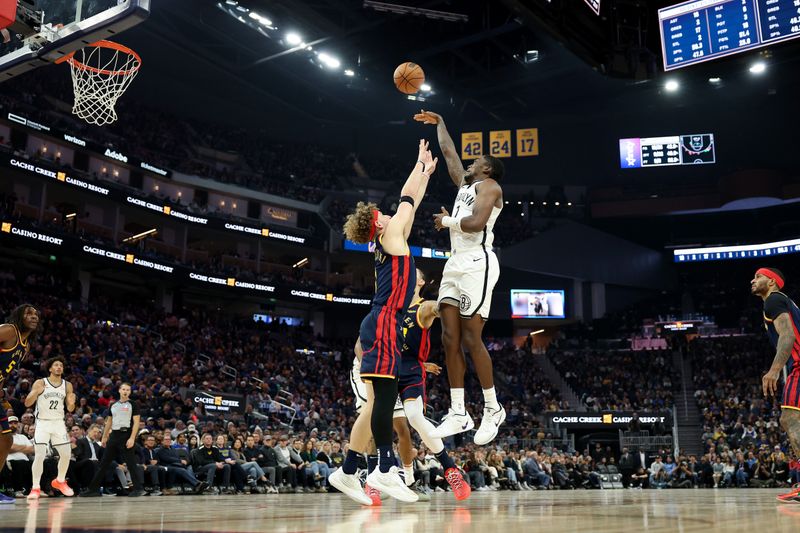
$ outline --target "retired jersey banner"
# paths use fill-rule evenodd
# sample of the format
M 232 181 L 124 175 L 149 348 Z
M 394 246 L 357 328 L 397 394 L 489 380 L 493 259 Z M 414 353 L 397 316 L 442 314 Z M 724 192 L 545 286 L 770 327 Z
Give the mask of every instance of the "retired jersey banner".
M 507 158 L 511 157 L 511 130 L 501 130 L 499 131 L 490 131 L 489 136 L 489 141 L 490 153 L 489 155 L 500 158 Z
M 516 129 L 517 145 L 517 157 L 538 156 L 539 154 L 539 141 L 538 128 L 529 128 L 525 129 Z
M 477 159 L 483 155 L 483 136 L 482 132 L 468 132 L 466 133 L 462 133 L 462 159 Z
M 546 412 L 545 417 L 546 425 L 550 427 L 556 425 L 577 429 L 583 428 L 604 429 L 626 429 L 633 418 L 634 411 L 623 412 L 617 411 L 583 412 L 562 411 L 560 412 Z M 668 427 L 672 427 L 672 413 L 668 411 L 659 411 L 657 412 L 637 412 L 640 424 L 645 427 L 649 427 L 659 422 Z

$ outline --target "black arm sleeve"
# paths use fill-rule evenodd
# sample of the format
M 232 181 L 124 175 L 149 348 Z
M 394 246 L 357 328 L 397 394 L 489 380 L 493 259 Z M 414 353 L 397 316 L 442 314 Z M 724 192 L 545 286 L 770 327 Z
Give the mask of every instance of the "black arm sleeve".
M 131 417 L 135 416 L 140 414 L 139 406 L 137 401 L 131 400 L 130 399 L 131 407 Z M 132 426 L 133 422 L 131 419 L 131 424 Z
M 764 314 L 769 320 L 773 320 L 783 313 L 787 313 L 790 312 L 790 308 L 788 298 L 786 295 L 779 293 L 773 293 L 764 301 Z

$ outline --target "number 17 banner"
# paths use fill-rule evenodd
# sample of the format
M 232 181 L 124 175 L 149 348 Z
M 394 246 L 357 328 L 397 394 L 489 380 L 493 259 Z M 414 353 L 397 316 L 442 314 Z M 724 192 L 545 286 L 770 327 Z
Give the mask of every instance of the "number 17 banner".
M 539 143 L 538 128 L 529 128 L 525 129 L 516 129 L 517 145 L 517 157 L 535 156 L 539 155 Z

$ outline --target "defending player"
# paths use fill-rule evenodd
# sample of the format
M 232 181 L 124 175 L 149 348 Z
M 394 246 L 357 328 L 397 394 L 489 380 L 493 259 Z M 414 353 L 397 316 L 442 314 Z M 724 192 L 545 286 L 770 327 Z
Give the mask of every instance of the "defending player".
M 416 269 L 417 282 L 412 303 L 406 310 L 402 322 L 403 335 L 401 365 L 398 381 L 399 394 L 394 412 L 394 428 L 398 435 L 398 450 L 403 463 L 406 486 L 412 486 L 414 482 L 413 469 L 413 456 L 411 438 L 406 421 L 416 430 L 428 448 L 443 466 L 445 478 L 450 485 L 457 500 L 463 500 L 469 497 L 471 490 L 446 450 L 442 440 L 429 436 L 436 428 L 424 417 L 426 373 L 430 372 L 438 375 L 442 369 L 437 365 L 427 361 L 430 351 L 430 329 L 438 315 L 438 306 L 436 300 L 423 300 L 420 294 L 427 283 L 427 278 L 421 270 Z M 372 499 L 374 505 L 380 505 L 380 494 L 366 486 L 366 492 Z M 359 342 L 356 346 L 357 361 L 361 356 Z M 429 499 L 429 495 L 417 490 L 418 495 Z M 351 383 L 357 383 L 355 374 L 351 372 Z M 357 397 L 359 393 L 354 384 Z
M 12 407 L 3 397 L 3 383 L 23 361 L 29 352 L 30 346 L 38 334 L 40 321 L 39 311 L 33 306 L 29 304 L 22 304 L 12 311 L 7 323 L 0 325 L 0 410 L 0 463 L 0 471 L 2 471 L 13 443 L 12 431 L 8 422 L 7 413 Z M 0 503 L 14 503 L 15 500 L 0 493 Z
M 393 428 L 398 440 L 397 447 L 404 469 L 404 480 L 408 486 L 409 474 L 413 480 L 413 467 L 409 470 L 407 466 L 413 464 L 413 445 L 409 427 L 400 397 L 398 395 L 393 412 Z M 360 378 L 361 354 L 360 339 L 356 344 L 354 350 L 356 354 L 350 373 L 350 381 L 355 397 L 356 413 L 360 415 L 367 401 L 367 384 Z M 372 439 L 365 454 L 369 471 L 372 471 L 377 464 L 377 450 Z M 371 498 L 373 507 L 381 505 L 380 492 L 367 485 L 364 492 Z M 418 493 L 421 499 L 423 494 Z
M 360 455 L 367 450 L 371 430 L 378 452 L 378 467 L 368 474 L 367 483 L 372 487 L 402 501 L 415 502 L 419 497 L 405 486 L 397 471 L 392 450 L 392 414 L 398 392 L 398 373 L 400 369 L 403 312 L 411 302 L 414 292 L 416 271 L 407 241 L 417 208 L 424 196 L 430 176 L 434 172 L 438 160 L 432 157 L 426 141 L 420 140 L 418 159 L 403 187 L 397 212 L 392 216 L 382 214 L 375 205 L 360 202 L 345 223 L 344 232 L 349 239 L 358 243 L 375 243 L 375 292 L 372 308 L 361 324 L 359 337 L 363 354 L 360 371 L 362 379 L 367 383 L 367 403 L 355 423 L 351 435 L 350 447 L 342 467 L 331 475 L 330 483 L 352 499 L 365 505 L 372 505 L 372 500 L 364 493 L 356 474 Z
M 451 216 L 443 206 L 440 213 L 434 216 L 436 230 L 449 229 L 451 242 L 451 256 L 446 263 L 440 287 L 438 300 L 442 323 L 442 337 L 451 395 L 451 407 L 433 436 L 439 438 L 470 430 L 475 424 L 466 409 L 464 395 L 464 378 L 466 367 L 462 346 L 470 353 L 483 391 L 485 405 L 481 424 L 473 439 L 476 444 L 485 445 L 493 440 L 506 417 L 505 409 L 498 403 L 494 386 L 492 361 L 482 339 L 482 330 L 489 315 L 493 289 L 499 277 L 499 264 L 493 249 L 493 227 L 503 207 L 502 190 L 498 182 L 503 177 L 504 169 L 501 161 L 495 157 L 483 156 L 477 159 L 465 170 L 441 116 L 432 112 L 423 110 L 413 118 L 423 123 L 437 125 L 438 140 L 452 180 L 459 189 Z
M 751 290 L 753 294 L 761 297 L 764 303 L 763 313 L 765 329 L 772 344 L 777 351 L 769 371 L 762 377 L 762 386 L 765 397 L 777 397 L 777 382 L 784 367 L 789 363 L 788 376 L 784 385 L 781 404 L 782 412 L 780 423 L 789 438 L 796 460 L 800 460 L 800 337 L 797 329 L 800 324 L 800 310 L 794 302 L 781 291 L 785 283 L 785 278 L 779 270 L 772 268 L 759 268 L 751 282 Z M 780 501 L 787 503 L 800 503 L 800 489 L 795 489 L 776 498 Z
M 71 452 L 70 440 L 64 420 L 66 411 L 73 412 L 76 405 L 76 397 L 71 383 L 63 379 L 65 361 L 61 356 L 47 360 L 46 365 L 49 376 L 35 381 L 25 401 L 25 407 L 35 406 L 36 424 L 34 438 L 35 455 L 32 470 L 32 488 L 27 498 L 29 500 L 38 500 L 41 494 L 40 483 L 49 444 L 58 451 L 59 457 L 56 479 L 51 482 L 51 487 L 69 497 L 75 494 L 66 481 L 66 475 L 70 464 Z
M 471 490 L 452 459 L 448 454 L 441 439 L 434 436 L 435 427 L 424 417 L 426 373 L 430 367 L 438 375 L 438 365 L 432 365 L 427 361 L 430 351 L 430 329 L 438 315 L 438 302 L 421 299 L 420 292 L 427 280 L 421 271 L 417 270 L 417 281 L 413 302 L 404 313 L 403 324 L 403 342 L 400 374 L 399 379 L 399 397 L 402 401 L 405 415 L 412 427 L 416 430 L 427 447 L 433 453 L 444 469 L 444 477 L 452 489 L 456 500 L 464 500 L 470 496 Z

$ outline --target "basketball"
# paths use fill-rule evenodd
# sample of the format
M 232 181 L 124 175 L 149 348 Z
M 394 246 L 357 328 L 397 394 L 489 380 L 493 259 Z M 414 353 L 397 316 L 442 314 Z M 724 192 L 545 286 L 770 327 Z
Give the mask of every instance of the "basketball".
M 399 65 L 394 72 L 394 81 L 395 85 L 399 91 L 405 94 L 414 94 L 418 92 L 425 81 L 425 75 L 421 67 L 415 63 L 411 62 L 406 62 Z

